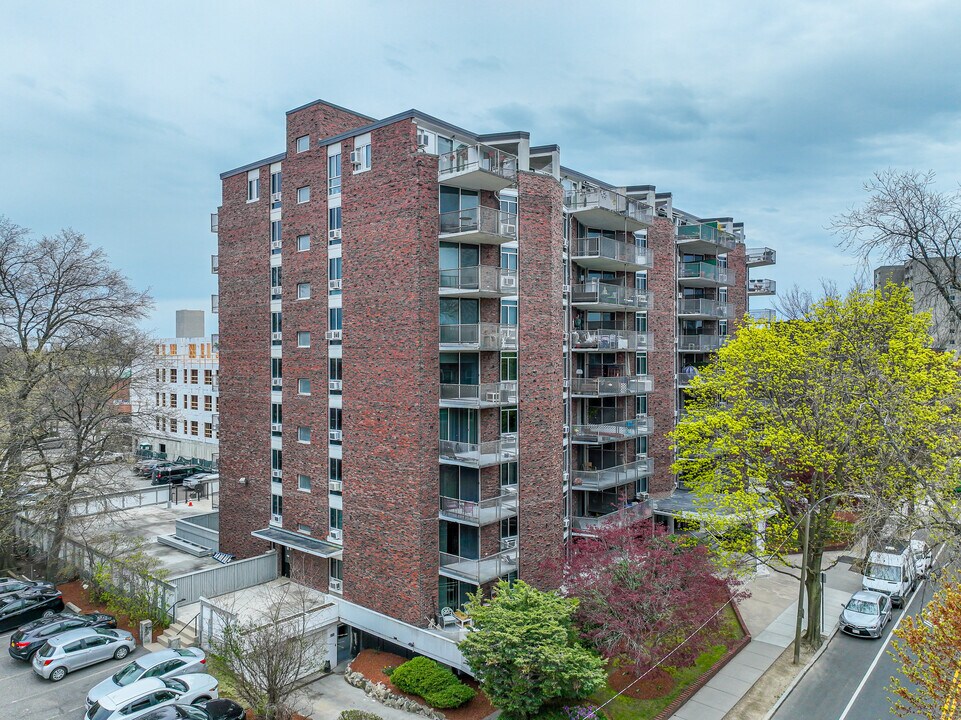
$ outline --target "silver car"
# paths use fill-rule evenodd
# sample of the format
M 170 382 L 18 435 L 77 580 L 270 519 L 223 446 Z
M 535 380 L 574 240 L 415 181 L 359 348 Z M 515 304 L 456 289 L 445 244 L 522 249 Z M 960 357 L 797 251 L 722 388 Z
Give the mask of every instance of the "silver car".
M 102 697 L 88 709 L 85 716 L 86 720 L 133 720 L 144 715 L 161 706 L 176 704 L 190 705 L 218 698 L 218 682 L 213 676 L 206 674 L 187 674 L 173 678 L 145 678 Z
M 164 678 L 191 673 L 202 673 L 206 671 L 205 665 L 206 659 L 204 651 L 198 647 L 157 651 L 140 657 L 121 668 L 118 672 L 99 683 L 88 692 L 85 705 L 89 708 L 101 698 L 141 679 L 155 677 Z
M 33 670 L 42 677 L 55 682 L 63 679 L 68 673 L 87 666 L 111 659 L 123 659 L 136 648 L 136 642 L 130 633 L 123 630 L 99 628 L 84 628 L 63 633 L 50 638 L 33 657 L 32 664 Z
M 844 632 L 849 634 L 863 637 L 880 638 L 885 627 L 892 617 L 892 604 L 889 596 L 878 592 L 863 590 L 855 593 L 843 607 L 840 617 L 840 629 Z

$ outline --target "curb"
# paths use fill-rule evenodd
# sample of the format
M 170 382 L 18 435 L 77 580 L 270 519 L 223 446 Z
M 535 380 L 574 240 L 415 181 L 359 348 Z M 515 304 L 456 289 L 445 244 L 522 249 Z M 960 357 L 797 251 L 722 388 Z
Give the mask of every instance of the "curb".
M 795 677 L 773 706 L 764 717 L 764 720 L 771 720 L 775 714 L 814 664 L 826 650 L 828 646 L 840 629 L 840 625 L 836 625 L 833 630 L 808 662 Z

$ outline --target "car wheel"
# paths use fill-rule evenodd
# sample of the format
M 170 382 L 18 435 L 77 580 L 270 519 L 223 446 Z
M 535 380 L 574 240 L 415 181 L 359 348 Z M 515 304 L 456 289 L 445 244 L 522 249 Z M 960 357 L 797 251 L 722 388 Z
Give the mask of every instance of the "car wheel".
M 113 658 L 117 660 L 121 660 L 125 658 L 129 654 L 130 650 L 127 646 L 121 646 L 113 653 Z
M 67 669 L 64 667 L 57 667 L 50 673 L 49 679 L 53 682 L 57 682 L 63 679 L 67 674 Z
M 205 696 L 200 696 L 193 701 L 190 705 L 198 706 L 209 701 L 212 698 Z

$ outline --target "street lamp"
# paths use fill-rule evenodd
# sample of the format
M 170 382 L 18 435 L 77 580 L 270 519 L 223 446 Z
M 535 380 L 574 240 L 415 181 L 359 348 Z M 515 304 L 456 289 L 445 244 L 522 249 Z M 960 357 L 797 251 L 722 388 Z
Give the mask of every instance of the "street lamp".
M 821 498 L 811 505 L 804 514 L 804 532 L 802 542 L 801 580 L 799 586 L 798 606 L 796 623 L 793 664 L 800 664 L 800 646 L 803 615 L 804 611 L 803 607 L 808 558 L 810 523 L 811 513 L 823 502 L 836 497 L 847 496 L 865 499 L 869 497 L 868 495 L 842 491 Z M 824 599 L 822 594 L 821 602 L 823 606 Z

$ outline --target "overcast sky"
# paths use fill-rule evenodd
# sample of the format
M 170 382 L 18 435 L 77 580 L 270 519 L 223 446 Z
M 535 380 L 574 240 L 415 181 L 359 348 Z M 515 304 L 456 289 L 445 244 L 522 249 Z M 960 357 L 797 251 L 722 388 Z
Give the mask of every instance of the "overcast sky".
M 103 247 L 138 287 L 149 287 L 158 302 L 151 324 L 161 335 L 172 335 L 175 308 L 208 308 L 216 284 L 208 263 L 217 246 L 207 218 L 220 202 L 219 172 L 284 150 L 284 112 L 319 97 L 379 118 L 413 107 L 478 132 L 529 130 L 534 144 L 558 143 L 564 164 L 617 184 L 651 184 L 674 193 L 676 207 L 704 216 L 731 215 L 745 223 L 749 245 L 769 245 L 778 251 L 778 265 L 753 271 L 755 275 L 816 290 L 823 277 L 847 286 L 858 267 L 826 229 L 833 215 L 864 199 L 863 182 L 882 167 L 934 169 L 943 188 L 955 188 L 961 175 L 961 3 L 919 0 L 855 2 L 550 2 L 523 0 L 479 3 L 353 0 L 349 3 L 303 2 L 38 2 L 7 5 L 0 48 L 0 214 L 43 235 L 69 225 Z

